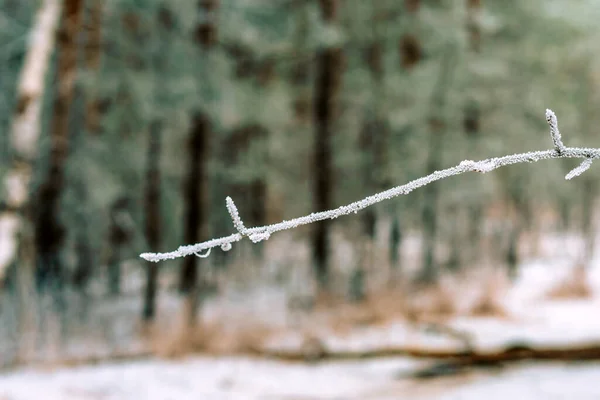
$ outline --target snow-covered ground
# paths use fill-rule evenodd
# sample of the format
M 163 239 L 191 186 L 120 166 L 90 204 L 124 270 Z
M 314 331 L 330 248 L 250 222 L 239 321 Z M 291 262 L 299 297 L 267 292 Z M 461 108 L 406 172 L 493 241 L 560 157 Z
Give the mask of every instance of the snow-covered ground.
M 549 399 L 600 399 L 600 364 L 517 365 L 502 370 L 473 372 L 457 376 L 418 381 L 405 378 L 410 372 L 420 369 L 426 361 L 403 358 L 314 364 L 295 364 L 238 357 L 194 357 L 180 360 L 152 360 L 44 370 L 28 368 L 14 370 L 0 375 L 0 400 L 58 399 L 182 399 L 382 399 L 503 399 L 512 397 L 526 400 Z M 476 348 L 487 350 L 519 343 L 534 346 L 564 346 L 593 341 L 600 342 L 600 259 L 596 258 L 590 267 L 588 281 L 594 295 L 580 299 L 549 299 L 547 292 L 572 273 L 575 257 L 568 251 L 575 246 L 562 238 L 544 240 L 543 258 L 529 261 L 522 265 L 517 283 L 503 291 L 499 300 L 507 314 L 500 318 L 464 316 L 453 317 L 443 322 L 445 326 L 467 334 Z M 392 319 L 384 323 L 356 327 L 342 333 L 318 324 L 307 315 L 299 318 L 316 327 L 309 336 L 318 338 L 330 351 L 343 350 L 358 351 L 386 347 L 461 348 L 466 344 L 455 336 Z M 227 314 L 231 320 L 269 317 L 279 321 L 290 320 L 281 290 L 261 291 L 258 304 L 253 303 L 254 296 L 229 297 L 229 302 L 216 303 L 205 311 L 204 315 L 216 320 Z M 267 347 L 298 349 L 305 342 L 307 331 L 296 325 L 265 341 Z M 118 305 L 128 308 L 130 302 L 122 301 L 97 310 L 94 320 L 100 330 L 113 319 Z M 132 349 L 131 344 L 121 346 L 123 337 L 135 337 L 133 327 L 130 331 L 110 331 L 117 350 Z M 169 309 L 176 307 L 164 299 L 160 305 Z M 74 346 L 76 354 L 86 352 Z
M 312 366 L 287 364 L 240 358 L 196 358 L 171 362 L 157 360 L 136 362 L 120 365 L 110 365 L 48 371 L 21 370 L 0 377 L 0 399 L 5 400 L 112 399 L 184 400 L 189 399 L 304 399 L 364 398 L 370 393 L 389 384 L 397 373 L 410 367 L 415 363 L 405 360 L 390 360 L 377 362 L 336 364 Z
M 548 365 L 521 367 L 493 376 L 488 376 L 456 388 L 449 389 L 444 393 L 433 397 L 440 400 L 503 400 L 508 399 L 531 400 L 544 400 L 548 399 L 559 400 L 567 400 L 572 399 L 583 400 L 600 399 L 600 386 L 598 382 L 600 375 L 600 364 L 593 365 Z
M 28 369 L 16 371 L 0 376 L 0 400 L 82 400 L 86 399 L 109 400 L 141 399 L 154 400 L 185 400 L 189 399 L 228 400 L 356 399 L 375 400 L 409 399 L 472 400 L 484 398 L 488 400 L 513 398 L 523 400 L 568 399 L 600 399 L 600 393 L 600 365 L 581 365 L 523 366 L 492 374 L 481 374 L 464 377 L 417 381 L 400 378 L 402 374 L 418 366 L 417 362 L 406 359 L 395 359 L 310 365 L 282 363 L 243 358 L 210 358 L 202 357 L 169 362 L 157 360 L 43 371 Z

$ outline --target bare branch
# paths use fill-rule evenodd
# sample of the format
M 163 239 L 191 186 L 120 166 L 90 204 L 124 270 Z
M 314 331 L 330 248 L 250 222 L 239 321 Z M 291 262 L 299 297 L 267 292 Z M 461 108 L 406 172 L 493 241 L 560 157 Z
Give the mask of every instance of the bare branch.
M 567 175 L 566 179 L 570 179 L 582 173 L 589 168 L 594 159 L 600 158 L 600 149 L 592 148 L 575 148 L 565 147 L 561 140 L 556 115 L 550 110 L 546 110 L 546 118 L 550 126 L 554 149 L 516 154 L 492 158 L 480 161 L 465 160 L 458 165 L 440 171 L 436 171 L 426 176 L 373 195 L 359 201 L 327 211 L 313 213 L 309 215 L 278 223 L 261 227 L 247 228 L 243 225 L 236 206 L 231 199 L 227 197 L 227 207 L 238 233 L 228 236 L 192 245 L 178 247 L 176 251 L 168 253 L 144 253 L 140 255 L 144 259 L 155 262 L 190 255 L 219 246 L 225 251 L 230 249 L 232 243 L 239 241 L 246 235 L 255 243 L 269 238 L 273 233 L 328 219 L 334 219 L 348 214 L 355 213 L 375 204 L 401 195 L 405 195 L 416 189 L 439 180 L 471 171 L 485 173 L 501 167 L 521 163 L 560 158 L 584 158 L 583 163 Z

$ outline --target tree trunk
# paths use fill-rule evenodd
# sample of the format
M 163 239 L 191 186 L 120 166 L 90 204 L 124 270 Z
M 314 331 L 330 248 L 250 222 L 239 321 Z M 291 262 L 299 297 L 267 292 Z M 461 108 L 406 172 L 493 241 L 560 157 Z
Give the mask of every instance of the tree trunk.
M 311 73 L 310 60 L 306 60 L 300 56 L 295 62 L 293 67 L 291 80 L 294 88 L 294 92 L 293 106 L 296 122 L 303 126 L 310 121 L 311 112 L 310 85 L 309 81 Z M 294 11 L 298 16 L 298 20 L 294 37 L 294 45 L 297 52 L 304 54 L 307 50 L 308 46 L 307 41 L 309 37 L 309 21 L 310 17 L 308 8 L 305 0 L 296 0 Z
M 103 14 L 104 0 L 90 0 L 87 25 L 88 26 L 87 33 L 85 51 L 85 60 L 88 73 L 94 73 L 97 82 L 99 81 L 98 72 L 100 67 L 102 44 L 102 18 Z M 101 103 L 98 97 L 96 88 L 99 83 L 96 83 L 93 90 L 87 95 L 85 118 L 85 126 L 87 132 L 96 135 L 100 133 Z
M 77 259 L 73 276 L 73 283 L 83 296 L 82 302 L 87 302 L 86 292 L 88 283 L 94 271 L 94 260 L 89 231 L 90 226 L 89 222 L 90 218 L 87 205 L 88 201 L 88 182 L 86 177 L 79 171 L 69 178 L 78 207 L 74 210 L 75 216 L 75 251 Z M 84 94 L 81 87 L 77 87 L 73 101 L 76 106 L 70 111 L 77 116 L 73 119 L 76 123 L 71 125 L 72 147 L 75 152 L 80 152 L 87 138 L 82 132 L 99 134 L 100 110 L 96 90 L 98 82 L 96 77 L 96 84 Z M 99 0 L 90 0 L 86 8 L 84 28 L 85 38 L 83 42 L 83 52 L 86 72 L 97 74 L 100 64 L 101 40 L 101 31 L 103 2 Z M 79 118 L 83 115 L 83 121 Z
M 399 218 L 393 215 L 392 221 L 389 242 L 389 253 L 390 263 L 392 270 L 392 278 L 397 277 L 398 273 L 401 269 L 400 253 L 401 245 L 403 237 L 402 233 L 402 229 Z
M 149 130 L 149 143 L 147 156 L 146 179 L 145 202 L 145 234 L 148 245 L 151 251 L 158 252 L 160 248 L 161 236 L 160 195 L 161 188 L 160 181 L 160 161 L 162 134 L 162 123 L 156 120 L 151 123 Z M 144 294 L 144 298 L 142 318 L 146 323 L 154 319 L 156 311 L 156 301 L 158 270 L 158 263 L 146 262 L 146 286 Z
M 133 236 L 134 227 L 134 223 L 130 215 L 130 200 L 128 196 L 122 195 L 113 202 L 110 209 L 110 220 L 108 236 L 108 251 L 109 251 L 107 263 L 107 293 L 111 296 L 118 296 L 121 292 L 121 282 L 122 278 L 121 269 L 121 261 L 123 249 L 131 240 Z
M 3 181 L 5 196 L 5 207 L 0 216 L 0 229 L 4 230 L 0 236 L 0 246 L 3 250 L 0 260 L 0 280 L 4 280 L 7 272 L 11 269 L 10 275 L 15 277 L 16 288 L 19 298 L 18 305 L 20 337 L 18 343 L 17 358 L 26 361 L 35 354 L 36 328 L 35 297 L 33 281 L 34 257 L 35 252 L 31 222 L 30 191 L 29 187 L 35 165 L 41 128 L 41 110 L 46 88 L 46 75 L 49 68 L 51 56 L 55 47 L 62 6 L 62 0 L 45 0 L 40 4 L 30 35 L 29 45 L 19 79 L 17 91 L 17 101 L 9 133 L 10 147 L 12 159 Z
M 49 170 L 36 195 L 35 204 L 35 230 L 37 257 L 36 280 L 39 288 L 52 287 L 59 291 L 64 282 L 63 267 L 60 257 L 60 253 L 66 233 L 66 228 L 60 220 L 60 201 L 65 183 L 65 170 L 68 154 L 70 111 L 73 100 L 77 67 L 77 40 L 79 33 L 83 7 L 83 0 L 67 0 L 64 4 L 63 14 L 57 40 L 58 57 L 57 62 L 57 81 L 58 89 L 53 105 L 53 113 L 50 128 L 50 143 Z
M 472 197 L 466 206 L 468 215 L 467 224 L 467 232 L 466 245 L 463 252 L 466 256 L 461 257 L 458 261 L 460 264 L 465 263 L 473 263 L 481 258 L 481 229 L 483 214 L 483 206 L 478 195 Z M 479 149 L 481 122 L 481 112 L 479 103 L 473 97 L 468 95 L 466 103 L 464 107 L 463 124 L 463 129 L 468 140 L 468 154 L 479 154 Z M 466 24 L 466 30 L 468 35 L 469 49 L 471 53 L 479 53 L 481 50 L 481 30 L 480 23 L 481 5 L 481 0 L 466 0 L 467 17 Z M 473 73 L 469 67 L 467 73 L 471 77 Z M 470 91 L 476 90 L 472 81 Z
M 335 119 L 342 74 L 342 58 L 343 54 L 341 48 L 329 48 L 320 51 L 317 55 L 317 71 L 313 117 L 315 126 L 313 188 L 313 202 L 315 211 L 322 211 L 333 208 L 333 153 L 332 144 Z M 319 290 L 328 291 L 330 284 L 330 240 L 331 220 L 325 220 L 313 225 L 312 238 L 312 259 Z M 325 23 L 335 23 L 338 9 L 338 0 L 320 0 L 322 16 Z
M 188 174 L 184 190 L 186 215 L 184 234 L 186 243 L 192 244 L 206 238 L 208 234 L 208 223 L 206 214 L 208 207 L 208 159 L 209 140 L 211 133 L 211 123 L 205 110 L 197 110 L 193 117 L 190 136 L 189 161 Z M 199 304 L 198 269 L 196 257 L 186 257 L 183 262 L 180 277 L 180 289 L 186 294 L 185 311 L 185 318 L 189 327 L 193 327 L 196 323 Z M 217 40 L 216 14 L 218 7 L 218 0 L 199 0 L 199 21 L 195 33 L 195 40 L 200 51 L 207 61 L 209 52 Z
M 17 104 L 9 134 L 12 156 L 12 161 L 3 181 L 4 188 L 6 195 L 6 207 L 0 215 L 0 226 L 5 231 L 0 237 L 0 248 L 4 249 L 0 258 L 0 281 L 3 280 L 9 267 L 16 259 L 19 246 L 19 237 L 24 220 L 22 216 L 29 202 L 29 185 L 33 171 L 33 162 L 36 156 L 41 125 L 41 108 L 45 90 L 46 76 L 51 56 L 55 46 L 56 35 L 62 4 L 61 0 L 45 0 L 41 4 L 34 22 L 25 59 L 19 80 L 17 92 Z M 26 240 L 26 236 L 21 237 Z
M 187 168 L 187 176 L 184 189 L 186 203 L 185 220 L 184 242 L 188 244 L 198 243 L 207 232 L 201 232 L 206 224 L 206 191 L 207 167 L 206 160 L 208 153 L 208 136 L 210 132 L 209 123 L 204 114 L 199 113 L 194 116 L 191 128 L 190 141 L 187 146 L 189 153 L 189 164 Z M 190 293 L 195 287 L 197 283 L 197 259 L 193 257 L 185 257 L 183 261 L 180 278 L 179 286 L 181 293 Z
M 433 90 L 429 123 L 429 150 L 426 165 L 426 173 L 428 174 L 440 169 L 444 135 L 446 130 L 446 122 L 444 117 L 448 93 L 456 62 L 456 50 L 450 45 L 443 57 L 437 82 Z M 435 257 L 435 251 L 438 233 L 438 213 L 439 185 L 432 184 L 425 187 L 423 193 L 424 194 L 421 216 L 423 235 L 421 269 L 416 282 L 427 284 L 433 283 L 439 275 L 439 269 Z
M 439 269 L 435 259 L 435 253 L 438 230 L 438 209 L 439 185 L 432 184 L 425 187 L 423 193 L 423 201 L 421 215 L 421 219 L 423 231 L 422 258 L 421 271 L 418 279 L 419 283 L 433 283 L 437 278 L 439 274 Z M 442 149 L 442 142 L 445 129 L 445 122 L 439 117 L 435 116 L 430 118 L 429 125 L 430 132 L 429 141 L 429 150 L 426 167 L 426 173 L 428 174 L 440 169 L 440 161 Z

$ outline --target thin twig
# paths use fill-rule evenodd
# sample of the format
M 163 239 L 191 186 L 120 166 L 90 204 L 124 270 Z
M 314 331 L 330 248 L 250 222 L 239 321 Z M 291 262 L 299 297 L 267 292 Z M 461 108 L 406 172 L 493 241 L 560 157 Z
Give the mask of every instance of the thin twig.
M 348 214 L 355 213 L 375 204 L 401 195 L 405 195 L 416 189 L 436 181 L 471 171 L 485 173 L 504 166 L 527 162 L 536 162 L 541 160 L 563 158 L 585 158 L 582 164 L 566 176 L 568 180 L 582 173 L 589 168 L 594 159 L 600 158 L 600 148 L 579 148 L 565 147 L 561 139 L 555 114 L 550 110 L 546 110 L 546 117 L 555 149 L 516 154 L 492 158 L 480 161 L 465 160 L 456 166 L 432 173 L 403 185 L 395 187 L 341 207 L 331 210 L 319 212 L 275 224 L 251 228 L 245 227 L 232 200 L 227 197 L 227 206 L 238 233 L 192 245 L 182 246 L 175 251 L 167 253 L 144 253 L 139 256 L 145 259 L 155 262 L 191 255 L 219 246 L 225 251 L 231 248 L 232 243 L 239 241 L 245 236 L 249 237 L 255 243 L 267 239 L 273 233 L 328 219 L 334 219 Z

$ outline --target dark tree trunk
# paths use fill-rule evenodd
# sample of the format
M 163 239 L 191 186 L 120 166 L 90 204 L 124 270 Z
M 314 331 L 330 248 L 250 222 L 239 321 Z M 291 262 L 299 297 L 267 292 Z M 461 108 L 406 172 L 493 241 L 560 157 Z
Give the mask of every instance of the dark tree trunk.
M 193 116 L 190 136 L 188 174 L 184 189 L 186 216 L 184 223 L 184 234 L 186 243 L 193 244 L 203 239 L 208 235 L 207 221 L 208 197 L 207 193 L 209 176 L 208 172 L 209 146 L 209 139 L 212 127 L 207 113 L 203 110 L 197 110 Z M 196 257 L 186 257 L 183 261 L 180 277 L 180 289 L 186 296 L 185 317 L 190 328 L 196 324 L 196 318 L 199 305 L 198 268 Z M 199 0 L 198 7 L 200 21 L 196 28 L 194 36 L 197 47 L 205 57 L 217 41 L 216 13 L 218 8 L 218 0 Z
M 322 211 L 333 208 L 333 151 L 332 146 L 334 125 L 336 117 L 336 111 L 341 83 L 343 53 L 340 48 L 329 48 L 319 51 L 317 58 L 317 72 L 313 116 L 315 126 L 313 188 L 313 201 L 315 211 Z M 313 225 L 312 240 L 312 259 L 319 288 L 325 291 L 329 289 L 330 281 L 330 258 L 329 254 L 330 246 L 329 239 L 331 227 L 331 220 L 325 220 Z M 338 0 L 321 0 L 320 4 L 323 18 L 326 23 L 335 23 L 338 5 Z
M 207 165 L 206 161 L 208 147 L 209 123 L 204 114 L 199 113 L 194 116 L 191 128 L 190 141 L 187 147 L 189 154 L 188 174 L 186 180 L 184 190 L 186 200 L 184 242 L 188 244 L 196 243 L 203 239 L 201 231 L 206 219 L 206 193 Z M 197 283 L 197 257 L 185 257 L 183 261 L 179 285 L 181 293 L 188 293 L 194 289 Z
M 71 181 L 78 206 L 74 211 L 76 215 L 75 242 L 75 252 L 77 256 L 77 260 L 73 277 L 73 284 L 85 295 L 88 283 L 94 270 L 94 260 L 89 231 L 89 213 L 86 205 L 88 201 L 88 182 L 82 174 L 76 172 Z M 74 102 L 75 106 L 70 113 L 76 114 L 78 118 L 72 118 L 76 123 L 71 125 L 72 146 L 76 152 L 80 150 L 86 139 L 82 132 L 98 134 L 99 128 L 100 115 L 99 100 L 96 95 L 96 90 L 90 90 L 84 94 L 81 87 L 77 87 Z M 86 8 L 84 28 L 85 38 L 83 42 L 83 60 L 88 73 L 97 73 L 100 65 L 102 13 L 103 1 L 99 0 L 90 0 Z M 83 300 L 88 300 L 86 295 Z
M 57 36 L 57 75 L 56 79 L 58 87 L 53 104 L 52 121 L 50 127 L 50 142 L 49 171 L 38 191 L 34 205 L 35 213 L 35 230 L 37 257 L 36 281 L 39 289 L 51 286 L 59 291 L 64 282 L 63 267 L 60 258 L 60 251 L 64 240 L 66 228 L 60 220 L 60 200 L 65 184 L 65 167 L 68 155 L 69 131 L 69 111 L 71 107 L 74 94 L 74 86 L 77 67 L 77 38 L 79 33 L 83 4 L 83 0 L 67 0 L 64 4 L 63 14 Z
M 512 178 L 507 189 L 508 193 L 509 205 L 512 209 L 512 220 L 509 229 L 508 245 L 506 251 L 506 265 L 510 279 L 516 279 L 518 271 L 518 265 L 520 261 L 519 247 L 518 245 L 524 233 L 531 229 L 533 217 L 530 200 L 526 197 L 524 188 L 528 185 L 525 177 L 520 175 Z
M 310 122 L 311 110 L 310 85 L 311 65 L 310 60 L 305 59 L 301 55 L 293 64 L 291 76 L 291 80 L 294 90 L 293 108 L 296 121 L 303 126 Z M 294 43 L 296 50 L 301 54 L 307 51 L 309 34 L 309 11 L 305 0 L 297 0 L 294 4 L 294 12 L 298 15 L 296 28 L 294 36 Z
M 389 247 L 390 255 L 389 255 L 391 267 L 393 269 L 392 276 L 397 275 L 397 271 L 401 269 L 400 258 L 400 251 L 402 240 L 402 231 L 400 221 L 396 216 L 393 216 L 390 235 L 390 243 Z
M 465 255 L 458 260 L 459 264 L 468 263 L 473 263 L 481 258 L 481 229 L 483 214 L 483 205 L 478 196 L 474 196 L 466 206 L 468 215 L 467 222 L 466 244 L 463 253 Z M 468 154 L 479 154 L 479 147 L 481 123 L 481 112 L 479 103 L 474 99 L 472 95 L 467 95 L 467 100 L 463 112 L 463 130 L 468 140 Z M 467 18 L 466 23 L 466 27 L 469 43 L 469 49 L 471 53 L 479 53 L 481 49 L 481 33 L 480 24 L 481 4 L 481 0 L 466 0 Z M 469 67 L 467 72 L 471 77 L 473 73 Z M 474 87 L 475 83 L 471 83 L 472 89 L 477 89 Z
M 161 202 L 161 190 L 162 192 L 160 162 L 162 150 L 163 130 L 164 123 L 161 117 L 157 117 L 149 124 L 149 137 L 146 172 L 145 207 L 145 237 L 151 251 L 158 252 L 161 246 L 162 235 Z M 155 14 L 158 31 L 156 38 L 161 44 L 152 53 L 152 64 L 157 78 L 157 82 L 154 88 L 154 99 L 158 107 L 164 107 L 167 97 L 165 84 L 162 77 L 167 73 L 165 60 L 168 56 L 168 35 L 173 27 L 174 19 L 166 5 L 161 3 Z M 158 276 L 159 272 L 158 263 L 146 262 L 146 284 L 142 314 L 142 318 L 145 323 L 149 323 L 154 320 L 156 313 L 156 300 L 158 289 Z M 138 28 L 137 20 L 133 20 L 132 32 L 138 34 L 136 39 L 140 41 L 140 32 Z
M 133 221 L 130 215 L 130 199 L 126 196 L 121 196 L 111 205 L 110 214 L 109 235 L 108 233 L 109 253 L 107 263 L 107 270 L 108 280 L 107 291 L 109 295 L 116 296 L 120 294 L 121 290 L 121 262 L 123 250 L 133 237 Z
M 74 189 L 74 195 L 79 203 L 78 209 L 74 211 L 76 215 L 77 232 L 75 238 L 75 252 L 77 256 L 77 260 L 73 277 L 73 284 L 83 293 L 85 293 L 94 268 L 94 261 L 91 246 L 91 242 L 88 229 L 89 225 L 88 213 L 86 212 L 88 197 L 87 186 L 82 177 L 77 177 L 73 183 Z
M 153 121 L 150 125 L 146 172 L 145 207 L 145 235 L 150 251 L 154 252 L 158 252 L 160 248 L 161 237 L 160 194 L 161 190 L 160 177 L 160 161 L 162 134 L 162 123 L 158 121 Z M 146 262 L 146 285 L 144 293 L 144 298 L 142 315 L 142 319 L 147 322 L 154 319 L 156 311 L 156 303 L 158 268 L 158 263 Z
M 102 21 L 104 0 L 90 0 L 90 5 L 88 11 L 87 32 L 85 50 L 85 57 L 86 67 L 89 73 L 94 73 L 98 81 L 97 73 L 100 67 L 102 44 Z M 86 103 L 86 114 L 85 125 L 88 133 L 99 134 L 100 132 L 101 108 L 102 108 L 101 101 L 97 96 L 95 90 L 89 94 Z

